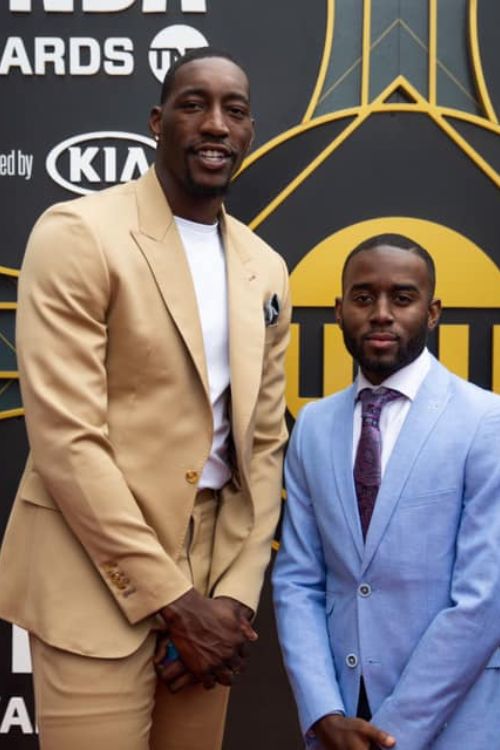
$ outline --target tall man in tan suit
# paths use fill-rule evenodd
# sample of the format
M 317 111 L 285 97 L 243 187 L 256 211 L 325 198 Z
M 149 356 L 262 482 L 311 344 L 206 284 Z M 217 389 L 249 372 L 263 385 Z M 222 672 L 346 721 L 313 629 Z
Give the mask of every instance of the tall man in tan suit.
M 18 326 L 19 365 L 31 451 L 5 536 L 0 562 L 0 615 L 30 631 L 37 716 L 42 750 L 216 750 L 221 744 L 228 688 L 245 663 L 244 644 L 257 638 L 250 623 L 255 612 L 280 503 L 282 449 L 287 434 L 284 423 L 283 362 L 290 315 L 287 275 L 283 260 L 244 226 L 224 213 L 222 200 L 230 179 L 243 160 L 253 138 L 248 81 L 240 67 L 223 54 L 203 49 L 178 61 L 163 84 L 161 106 L 153 108 L 149 125 L 158 144 L 156 165 L 139 180 L 50 208 L 34 226 L 20 279 Z M 162 649 L 154 661 L 158 632 L 165 631 Z

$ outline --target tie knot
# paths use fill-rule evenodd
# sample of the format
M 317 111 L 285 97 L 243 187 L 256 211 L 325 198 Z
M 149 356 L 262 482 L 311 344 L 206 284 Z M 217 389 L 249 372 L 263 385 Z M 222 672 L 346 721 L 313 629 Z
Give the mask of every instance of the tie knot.
M 362 420 L 369 419 L 377 427 L 381 412 L 384 405 L 402 396 L 398 390 L 382 387 L 376 390 L 368 388 L 361 390 L 358 396 L 362 406 Z

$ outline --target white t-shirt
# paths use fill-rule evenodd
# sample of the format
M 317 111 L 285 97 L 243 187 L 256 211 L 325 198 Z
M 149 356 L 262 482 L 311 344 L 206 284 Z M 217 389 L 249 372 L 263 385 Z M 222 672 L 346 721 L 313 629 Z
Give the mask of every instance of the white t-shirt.
M 225 254 L 217 223 L 213 225 L 201 224 L 178 217 L 174 217 L 183 244 L 193 280 L 197 300 L 204 343 L 214 428 L 211 452 L 203 469 L 198 488 L 202 489 L 206 488 L 219 489 L 229 480 L 231 473 L 228 458 L 228 439 L 230 428 L 228 413 L 228 402 L 230 378 L 229 351 L 228 301 Z

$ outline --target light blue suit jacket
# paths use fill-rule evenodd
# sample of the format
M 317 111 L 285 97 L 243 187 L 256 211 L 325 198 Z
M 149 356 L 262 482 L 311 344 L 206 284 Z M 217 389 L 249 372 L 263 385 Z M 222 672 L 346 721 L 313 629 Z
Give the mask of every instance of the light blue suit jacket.
M 498 750 L 500 746 L 500 398 L 454 376 L 433 359 L 432 367 L 413 402 L 388 463 L 364 545 L 360 524 L 352 472 L 352 438 L 355 386 L 303 408 L 295 427 L 287 457 L 287 499 L 281 546 L 273 575 L 279 635 L 304 734 L 322 716 L 338 709 L 355 716 L 361 674 L 364 678 L 374 724 L 396 736 L 398 750 Z

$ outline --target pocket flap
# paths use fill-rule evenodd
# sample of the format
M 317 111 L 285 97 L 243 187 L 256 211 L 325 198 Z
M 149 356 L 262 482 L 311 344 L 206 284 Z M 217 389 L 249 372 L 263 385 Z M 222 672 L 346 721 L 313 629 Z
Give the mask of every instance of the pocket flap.
M 39 506 L 56 510 L 58 509 L 51 496 L 45 488 L 43 481 L 38 473 L 32 470 L 22 481 L 19 491 L 19 497 L 23 500 Z
M 495 649 L 495 650 L 492 656 L 488 662 L 486 666 L 487 670 L 489 668 L 500 668 L 500 646 Z

